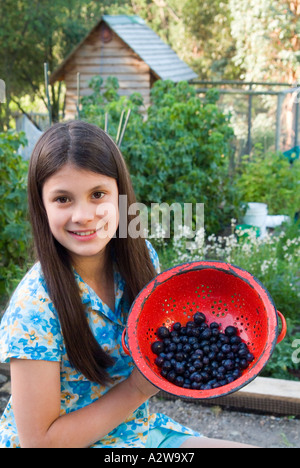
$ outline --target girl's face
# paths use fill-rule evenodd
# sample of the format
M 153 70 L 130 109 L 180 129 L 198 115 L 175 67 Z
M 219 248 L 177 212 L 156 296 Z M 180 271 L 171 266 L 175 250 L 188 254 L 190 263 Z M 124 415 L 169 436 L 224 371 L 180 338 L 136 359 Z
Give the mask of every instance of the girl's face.
M 55 239 L 69 251 L 72 258 L 77 261 L 83 258 L 94 256 L 104 252 L 105 248 L 116 232 L 119 221 L 118 196 L 118 189 L 116 180 L 107 176 L 78 168 L 72 164 L 67 164 L 47 179 L 43 187 L 43 202 L 47 213 L 50 229 Z

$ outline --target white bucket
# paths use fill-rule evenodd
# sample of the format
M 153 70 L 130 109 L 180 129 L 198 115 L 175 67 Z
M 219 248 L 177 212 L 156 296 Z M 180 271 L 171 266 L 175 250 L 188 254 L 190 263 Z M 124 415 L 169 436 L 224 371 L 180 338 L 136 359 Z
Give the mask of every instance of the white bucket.
M 267 227 L 274 228 L 279 226 L 285 222 L 290 222 L 291 220 L 291 218 L 289 216 L 285 215 L 269 215 L 267 216 L 266 225 Z
M 243 223 L 249 225 L 258 227 L 260 230 L 260 237 L 263 237 L 266 233 L 266 225 L 267 221 L 268 209 L 267 204 L 261 203 L 251 202 L 247 205 L 248 207 L 246 213 L 243 219 Z

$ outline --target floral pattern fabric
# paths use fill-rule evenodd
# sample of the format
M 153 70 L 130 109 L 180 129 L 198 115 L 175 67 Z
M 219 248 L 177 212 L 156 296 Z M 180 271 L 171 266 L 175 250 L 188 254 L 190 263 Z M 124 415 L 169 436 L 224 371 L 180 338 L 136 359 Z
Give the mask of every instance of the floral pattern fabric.
M 134 365 L 132 359 L 124 353 L 122 346 L 122 333 L 126 324 L 129 308 L 124 293 L 125 283 L 118 271 L 114 269 L 115 305 L 115 312 L 111 310 L 81 278 L 75 271 L 74 274 L 79 286 L 82 301 L 85 305 L 87 317 L 91 328 L 96 338 L 104 350 L 115 358 L 115 364 L 108 370 L 113 380 L 111 386 L 102 386 L 88 380 L 70 364 L 66 351 L 58 316 L 49 296 L 39 262 L 37 262 L 22 280 L 12 297 L 9 306 L 2 319 L 0 330 L 0 361 L 7 362 L 12 358 L 60 362 L 61 396 L 61 415 L 80 409 L 90 404 L 99 398 L 113 386 L 125 379 L 130 375 Z M 94 448 L 109 447 L 119 448 L 124 447 L 145 447 L 150 429 L 160 427 L 191 435 L 200 435 L 190 429 L 183 426 L 162 414 L 149 414 L 149 406 L 147 401 L 141 406 L 126 420 L 106 436 L 93 445 Z M 18 448 L 20 445 L 11 398 L 0 420 L 0 448 Z M 159 264 L 157 255 L 150 243 L 147 243 L 154 267 L 158 270 Z

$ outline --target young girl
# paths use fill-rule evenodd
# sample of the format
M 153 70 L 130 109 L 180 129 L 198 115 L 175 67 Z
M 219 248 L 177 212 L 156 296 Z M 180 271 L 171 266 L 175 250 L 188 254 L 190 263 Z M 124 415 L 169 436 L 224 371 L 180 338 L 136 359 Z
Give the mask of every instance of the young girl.
M 131 359 L 123 352 L 121 338 L 131 304 L 138 293 L 157 273 L 158 258 L 151 245 L 141 237 L 135 239 L 118 235 L 120 217 L 118 200 L 120 195 L 126 195 L 128 206 L 135 201 L 128 171 L 118 148 L 109 136 L 98 127 L 82 122 L 76 121 L 54 125 L 44 133 L 36 145 L 31 158 L 28 179 L 29 210 L 38 261 L 20 283 L 2 320 L 0 332 L 0 360 L 10 362 L 11 372 L 12 397 L 0 421 L 0 447 L 175 447 L 208 446 L 216 443 L 160 414 L 149 414 L 147 400 L 158 391 L 137 371 Z

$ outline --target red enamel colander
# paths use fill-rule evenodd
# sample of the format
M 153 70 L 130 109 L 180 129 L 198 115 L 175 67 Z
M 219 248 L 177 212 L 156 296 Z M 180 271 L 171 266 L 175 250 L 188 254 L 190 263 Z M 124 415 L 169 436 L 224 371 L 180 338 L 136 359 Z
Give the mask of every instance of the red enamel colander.
M 126 329 L 123 334 L 123 348 L 132 358 L 137 368 L 153 385 L 166 392 L 183 398 L 202 399 L 216 398 L 235 392 L 256 378 L 266 365 L 272 354 L 277 343 L 283 340 L 286 334 L 286 322 L 283 316 L 276 308 L 270 295 L 264 286 L 250 273 L 240 268 L 224 262 L 200 261 L 179 265 L 163 272 L 154 278 L 140 293 L 136 298 L 130 310 Z M 162 377 L 159 369 L 154 362 L 156 356 L 151 349 L 151 344 L 157 340 L 156 332 L 159 327 L 164 326 L 171 328 L 173 323 L 179 322 L 183 325 L 190 321 L 196 312 L 201 312 L 206 315 L 207 323 L 218 322 L 223 332 L 227 326 L 235 326 L 238 330 L 239 336 L 247 345 L 254 358 L 250 365 L 237 380 L 224 386 L 208 390 L 195 390 L 179 387 Z

